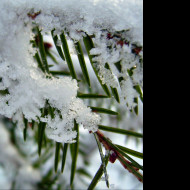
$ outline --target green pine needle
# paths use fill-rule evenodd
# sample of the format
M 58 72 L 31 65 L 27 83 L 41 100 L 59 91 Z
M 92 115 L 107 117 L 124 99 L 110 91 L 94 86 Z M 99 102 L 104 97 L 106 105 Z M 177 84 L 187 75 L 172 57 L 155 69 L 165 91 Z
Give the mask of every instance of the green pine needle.
M 94 177 L 90 184 L 88 188 L 88 190 L 94 190 L 99 181 L 103 174 L 104 173 L 103 164 L 101 164 L 101 165 Z M 109 160 L 109 156 L 105 156 L 104 160 L 105 158 L 105 165 L 107 166 Z
M 137 105 L 134 107 L 134 110 L 137 116 L 139 114 L 138 105 L 138 98 L 135 98 L 134 101 Z
M 68 147 L 68 143 L 65 143 L 63 149 L 62 162 L 61 172 L 63 173 L 66 161 L 67 153 Z
M 44 73 L 45 71 L 45 69 L 42 62 L 38 52 L 37 52 L 34 57 L 36 60 L 38 64 L 38 66 Z
M 125 135 L 133 136 L 139 138 L 143 138 L 143 134 L 132 131 L 127 130 L 118 128 L 111 127 L 102 125 L 99 125 L 99 129 L 105 131 L 116 133 L 117 133 Z
M 28 120 L 24 118 L 24 127 L 25 125 L 23 132 L 24 141 L 26 141 L 27 134 L 28 124 Z
M 58 167 L 60 156 L 61 143 L 56 142 L 56 148 L 55 155 L 54 168 L 56 173 L 57 173 Z
M 127 153 L 133 156 L 138 158 L 143 159 L 143 153 L 138 152 L 128 148 L 118 145 L 116 145 L 118 148 Z
M 58 65 L 59 63 L 58 62 L 52 53 L 48 50 L 47 49 L 46 54 L 54 63 Z
M 107 114 L 112 115 L 119 115 L 119 113 L 108 109 L 96 107 L 91 107 L 90 105 L 91 110 L 94 112 Z
M 54 43 L 55 46 L 59 55 L 62 59 L 64 61 L 65 61 L 65 57 L 62 50 L 60 46 L 57 45 L 58 40 L 58 36 L 56 34 L 54 37 L 54 30 L 52 30 L 51 33 Z
M 39 157 L 41 155 L 42 145 L 44 137 L 46 124 L 47 123 L 43 123 L 41 121 L 38 127 L 38 151 Z
M 137 85 L 134 87 L 139 94 L 140 96 L 141 101 L 143 102 L 143 93 L 141 87 L 138 85 Z
M 95 67 L 94 64 L 93 59 L 92 61 L 93 57 L 90 53 L 90 50 L 95 47 L 94 46 L 92 39 L 87 35 L 87 36 L 83 38 L 84 44 L 86 48 L 87 52 L 87 53 L 89 57 L 90 62 L 95 73 L 97 78 L 103 89 L 107 95 L 108 97 L 112 97 L 111 96 L 109 89 L 106 84 L 103 84 L 98 74 L 98 72 Z
M 49 74 L 49 69 L 47 59 L 44 45 L 43 38 L 43 37 L 39 29 L 40 28 L 37 28 L 39 40 L 39 47 L 40 53 L 44 67 L 46 72 Z
M 111 87 L 112 95 L 113 93 L 114 97 L 119 104 L 120 102 L 120 100 L 117 88 L 115 88 Z M 105 66 L 105 68 L 111 71 L 111 69 L 108 63 L 106 63 Z
M 85 79 L 86 80 L 88 85 L 90 86 L 88 87 L 91 87 L 90 83 L 90 79 L 86 65 L 82 49 L 80 42 L 77 42 L 73 45 L 75 45 L 75 47 L 77 54 L 78 58 L 82 71 L 83 74 Z
M 77 97 L 83 99 L 96 99 L 109 98 L 109 97 L 105 95 L 91 94 L 87 94 L 79 93 L 79 91 Z
M 69 76 L 70 76 L 70 73 L 65 71 L 50 71 L 50 74 L 55 75 Z
M 120 99 L 117 88 L 112 88 L 111 86 L 112 95 L 113 93 L 114 97 L 118 103 L 120 103 Z
M 94 136 L 96 140 L 98 147 L 100 155 L 102 161 L 103 169 L 106 181 L 106 184 L 109 189 L 108 173 L 107 175 L 106 165 L 105 161 L 106 161 L 104 156 L 103 153 L 101 144 L 98 137 L 96 133 L 94 133 Z
M 66 38 L 63 32 L 60 36 L 62 43 L 62 45 L 64 52 L 67 63 L 72 77 L 73 79 L 77 79 L 77 78 L 73 64 L 69 51 L 69 50 Z
M 77 133 L 76 142 L 77 143 L 73 144 L 73 148 L 72 153 L 73 151 L 72 160 L 71 169 L 70 184 L 71 188 L 73 185 L 74 179 L 76 171 L 77 161 L 78 154 L 79 150 L 79 126 L 76 122 L 75 120 L 74 122 L 74 129 Z

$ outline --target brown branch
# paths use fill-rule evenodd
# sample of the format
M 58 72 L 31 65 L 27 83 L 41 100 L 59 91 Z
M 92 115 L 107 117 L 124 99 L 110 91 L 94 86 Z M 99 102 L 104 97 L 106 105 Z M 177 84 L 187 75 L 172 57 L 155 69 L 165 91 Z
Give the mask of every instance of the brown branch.
M 99 139 L 99 140 L 103 145 L 107 151 L 111 151 L 110 157 L 109 160 L 112 164 L 113 163 L 118 159 L 119 161 L 125 169 L 126 169 L 131 173 L 141 182 L 143 182 L 143 181 L 137 174 L 132 171 L 133 168 L 141 177 L 143 175 L 140 173 L 138 168 L 133 166 L 133 164 L 125 158 L 124 157 L 124 156 L 120 154 L 122 153 L 120 153 L 109 143 L 104 139 L 108 139 L 108 138 L 104 136 L 104 134 L 100 131 L 98 130 L 96 133 Z

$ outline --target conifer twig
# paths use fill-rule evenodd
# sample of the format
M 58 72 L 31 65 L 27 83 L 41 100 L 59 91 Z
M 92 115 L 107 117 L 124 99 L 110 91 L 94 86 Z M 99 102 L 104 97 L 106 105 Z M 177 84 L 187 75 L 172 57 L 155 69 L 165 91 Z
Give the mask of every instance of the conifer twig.
M 141 182 L 143 182 L 143 175 L 139 172 L 139 168 L 133 165 L 135 164 L 131 162 L 124 158 L 124 156 L 117 150 L 119 149 L 115 147 L 115 146 L 109 139 L 105 137 L 103 133 L 98 130 L 96 133 L 99 139 L 99 140 L 103 145 L 107 151 L 112 151 L 112 155 L 111 153 L 109 161 L 113 163 L 118 159 L 125 169 L 126 169 L 131 173 Z

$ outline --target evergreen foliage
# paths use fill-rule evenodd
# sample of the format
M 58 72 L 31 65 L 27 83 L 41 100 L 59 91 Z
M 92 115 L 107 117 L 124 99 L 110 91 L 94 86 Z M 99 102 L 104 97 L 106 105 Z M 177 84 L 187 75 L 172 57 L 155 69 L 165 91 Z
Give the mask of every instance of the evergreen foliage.
M 76 183 L 75 184 L 76 175 L 80 176 L 82 183 L 84 176 L 92 180 L 89 184 L 85 184 L 89 190 L 94 189 L 102 177 L 105 176 L 105 183 L 109 189 L 110 183 L 108 176 L 107 165 L 113 163 L 117 160 L 121 163 L 121 167 L 125 168 L 127 173 L 131 173 L 138 181 L 143 182 L 142 167 L 133 157 L 143 159 L 143 153 L 136 151 L 124 146 L 116 144 L 109 139 L 109 133 L 123 135 L 138 140 L 142 143 L 143 136 L 142 129 L 132 130 L 115 126 L 105 126 L 103 123 L 98 126 L 98 131 L 89 131 L 89 135 L 96 140 L 97 145 L 96 149 L 99 150 L 101 161 L 102 162 L 95 175 L 91 176 L 88 171 L 88 161 L 86 160 L 87 154 L 82 150 L 89 147 L 80 141 L 80 131 L 82 126 L 74 119 L 73 124 L 73 130 L 77 132 L 74 143 L 66 143 L 56 142 L 48 138 L 46 133 L 47 123 L 39 118 L 38 122 L 33 120 L 29 122 L 24 114 L 22 120 L 24 124 L 23 133 L 23 138 L 25 142 L 32 141 L 33 146 L 39 147 L 34 152 L 31 160 L 33 168 L 38 169 L 43 168 L 47 162 L 52 162 L 52 167 L 42 176 L 42 180 L 36 184 L 36 189 L 67 189 L 65 188 L 75 189 Z M 102 80 L 96 59 L 98 55 L 93 54 L 92 51 L 96 46 L 96 38 L 92 35 L 85 34 L 82 40 L 76 41 L 70 36 L 69 32 L 63 31 L 61 35 L 55 34 L 55 28 L 49 33 L 54 44 L 48 43 L 44 41 L 44 36 L 38 26 L 33 28 L 33 32 L 35 37 L 31 42 L 32 46 L 37 49 L 34 59 L 37 64 L 39 69 L 43 72 L 47 79 L 69 77 L 77 80 L 79 88 L 77 93 L 77 97 L 86 103 L 93 113 L 101 114 L 102 117 L 119 124 L 126 116 L 123 112 L 123 107 L 120 106 L 121 100 L 121 92 L 126 79 L 122 76 L 123 69 L 123 63 L 119 62 L 114 63 L 116 71 L 121 74 L 121 77 L 116 78 L 118 85 L 117 87 L 110 86 Z M 143 59 L 140 53 L 144 50 L 137 44 L 131 43 L 129 39 L 125 39 L 127 31 L 110 31 L 104 29 L 103 33 L 108 35 L 106 38 L 112 40 L 117 39 L 117 44 L 114 48 L 123 48 L 123 46 L 133 46 L 132 54 L 139 59 L 139 64 L 143 69 Z M 11 135 L 11 141 L 23 157 L 27 157 L 27 153 L 22 148 L 19 142 L 17 133 L 18 127 L 18 123 L 3 117 L 3 119 Z M 135 117 L 139 115 L 138 104 L 140 100 L 143 104 L 143 88 L 141 84 L 137 84 L 132 86 L 139 98 L 135 97 L 133 100 L 133 107 L 127 103 L 125 104 L 127 112 Z M 43 109 L 41 109 L 41 117 L 45 119 L 48 115 L 51 119 L 55 119 L 56 112 L 62 120 L 61 112 L 54 107 L 47 100 Z M 73 42 L 79 65 L 81 69 L 80 73 L 76 71 L 76 66 L 72 60 L 72 53 L 73 49 L 69 45 L 68 40 Z M 64 183 L 59 181 L 61 175 L 68 172 L 70 175 L 70 187 L 64 186 Z M 92 80 L 90 75 L 89 67 L 87 67 L 86 58 L 90 60 L 90 66 L 97 78 Z M 136 65 L 126 70 L 128 76 L 133 80 L 134 69 L 138 66 Z M 79 155 L 83 159 L 86 168 L 80 168 L 77 166 Z M 65 167 L 68 159 L 71 159 L 70 168 L 70 172 L 66 171 Z M 1 97 L 9 94 L 9 89 L 0 90 Z M 113 68 L 107 63 L 104 67 L 108 72 L 112 73 Z M 56 66 L 61 66 L 65 62 L 67 63 L 66 68 L 55 70 Z M 28 16 L 34 18 L 40 14 L 40 12 L 34 16 L 29 13 Z M 52 45 L 56 47 L 56 53 L 51 50 Z M 16 188 L 13 181 L 12 189 Z M 106 43 L 108 49 L 113 49 Z M 61 40 L 61 44 L 57 43 Z M 109 132 L 104 134 L 104 131 Z M 37 153 L 39 156 L 35 157 Z

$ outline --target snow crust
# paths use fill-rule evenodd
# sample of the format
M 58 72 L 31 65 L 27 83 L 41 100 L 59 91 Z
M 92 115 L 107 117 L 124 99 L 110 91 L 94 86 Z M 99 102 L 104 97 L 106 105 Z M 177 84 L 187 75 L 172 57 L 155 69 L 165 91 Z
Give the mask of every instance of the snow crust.
M 43 73 L 39 69 L 33 58 L 36 51 L 31 45 L 30 41 L 33 37 L 32 28 L 37 25 L 41 28 L 43 34 L 50 31 L 55 28 L 55 34 L 60 34 L 64 31 L 69 33 L 69 37 L 74 40 L 80 40 L 86 34 L 95 36 L 94 41 L 95 47 L 90 53 L 97 56 L 93 60 L 97 62 L 97 67 L 99 70 L 99 74 L 103 82 L 113 87 L 118 87 L 117 77 L 122 77 L 125 79 L 121 84 L 122 91 L 120 95 L 123 102 L 131 107 L 135 106 L 133 101 L 134 97 L 139 97 L 132 85 L 139 84 L 142 80 L 142 74 L 139 64 L 139 58 L 132 53 L 132 46 L 124 44 L 123 46 L 119 45 L 117 40 L 104 38 L 107 34 L 104 29 L 111 32 L 131 29 L 124 37 L 130 41 L 142 45 L 142 27 L 141 20 L 133 20 L 134 16 L 140 14 L 142 10 L 141 8 L 138 14 L 138 9 L 129 1 L 118 1 L 113 5 L 112 1 L 104 0 L 95 1 L 77 0 L 43 0 L 39 1 L 35 0 L 0 0 L 0 7 L 1 12 L 0 23 L 0 90 L 8 89 L 10 95 L 0 96 L 0 114 L 22 123 L 22 115 L 30 121 L 41 121 L 47 123 L 47 131 L 48 137 L 58 142 L 72 142 L 76 136 L 76 132 L 72 130 L 74 119 L 90 131 L 97 131 L 97 126 L 100 122 L 100 116 L 92 112 L 80 99 L 76 98 L 78 88 L 77 81 L 68 77 L 60 78 L 48 77 Z M 55 117 L 53 120 L 50 116 L 41 116 L 41 109 L 45 107 L 47 102 L 58 111 L 54 111 Z M 135 74 L 133 78 L 128 77 L 126 70 L 131 68 L 136 65 Z M 122 74 L 117 71 L 114 65 L 116 61 L 121 61 L 122 67 Z M 124 17 L 118 5 L 125 5 L 127 13 Z M 29 16 L 36 13 L 41 13 L 33 19 Z M 112 72 L 104 67 L 108 62 Z M 111 50 L 106 49 L 108 44 L 112 46 Z

